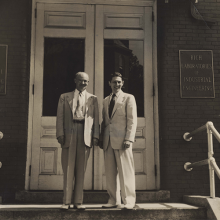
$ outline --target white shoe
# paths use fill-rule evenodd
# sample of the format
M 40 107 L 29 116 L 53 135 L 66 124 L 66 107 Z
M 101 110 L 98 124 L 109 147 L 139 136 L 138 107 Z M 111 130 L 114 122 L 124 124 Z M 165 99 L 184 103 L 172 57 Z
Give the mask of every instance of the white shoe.
M 126 204 L 124 207 L 125 209 L 129 209 L 130 210 L 134 208 L 134 205 L 130 204 Z
M 70 206 L 69 204 L 64 204 L 59 208 L 62 210 L 68 210 Z
M 123 209 L 124 208 L 124 204 L 118 204 L 117 207 L 119 209 Z
M 117 205 L 113 205 L 108 203 L 104 205 L 103 204 L 102 208 L 117 208 Z
M 79 210 L 85 210 L 86 208 L 84 205 L 80 204 L 75 204 L 74 207 L 75 208 Z

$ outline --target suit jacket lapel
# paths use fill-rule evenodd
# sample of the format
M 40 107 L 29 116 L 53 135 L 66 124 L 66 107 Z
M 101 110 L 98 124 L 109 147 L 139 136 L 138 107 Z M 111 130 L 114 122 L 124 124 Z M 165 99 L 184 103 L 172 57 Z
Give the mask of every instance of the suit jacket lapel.
M 89 92 L 88 94 L 86 90 L 85 93 L 85 108 L 86 108 L 85 112 L 87 115 L 88 107 L 88 100 L 89 96 L 88 98 L 89 94 Z
M 69 104 L 71 110 L 72 112 L 73 104 L 74 91 L 70 93 L 66 96 L 67 101 Z
M 105 100 L 105 104 L 106 112 L 109 119 L 109 108 L 110 100 L 110 96 L 108 96 L 109 97 Z
M 115 105 L 113 109 L 111 119 L 113 117 L 117 109 L 120 105 L 120 103 L 122 103 L 124 96 L 124 94 L 121 90 L 121 94 L 120 92 L 119 96 L 116 101 Z
M 89 106 L 90 106 L 90 99 L 91 101 L 90 97 L 93 95 L 91 94 L 86 91 L 85 92 L 85 106 L 86 108 L 85 113 L 87 114 Z

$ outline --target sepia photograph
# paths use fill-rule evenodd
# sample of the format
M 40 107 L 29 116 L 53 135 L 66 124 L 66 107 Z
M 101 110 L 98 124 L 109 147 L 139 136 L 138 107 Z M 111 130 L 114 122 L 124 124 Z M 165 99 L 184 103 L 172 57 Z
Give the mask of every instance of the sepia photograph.
M 97 220 L 220 220 L 220 0 L 0 0 L 0 220 L 60 220 L 64 219 Z

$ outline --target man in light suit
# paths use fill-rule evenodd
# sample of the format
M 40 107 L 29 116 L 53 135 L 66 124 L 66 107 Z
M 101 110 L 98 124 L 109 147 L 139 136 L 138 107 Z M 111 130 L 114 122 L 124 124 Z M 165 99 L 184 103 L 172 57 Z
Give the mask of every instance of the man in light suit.
M 103 104 L 103 119 L 101 129 L 100 146 L 104 151 L 105 164 L 106 184 L 107 190 L 109 195 L 109 199 L 107 204 L 102 207 L 105 208 L 111 208 L 116 207 L 121 204 L 121 197 L 125 208 L 128 209 L 133 209 L 136 201 L 135 184 L 135 173 L 132 146 L 133 142 L 134 142 L 137 124 L 137 115 L 136 102 L 134 96 L 123 92 L 121 89 L 124 83 L 121 74 L 116 72 L 112 76 L 109 82 L 112 92 L 109 96 L 104 99 Z M 120 188 L 117 184 L 117 176 L 119 173 Z M 121 196 L 120 195 L 120 190 L 121 188 Z
M 72 92 L 62 94 L 59 100 L 57 112 L 56 134 L 58 142 L 61 144 L 62 150 L 62 166 L 64 174 L 64 183 L 63 187 L 64 193 L 62 209 L 66 209 L 70 208 L 73 189 L 73 180 L 75 177 L 73 206 L 78 209 L 85 209 L 85 206 L 82 205 L 83 201 L 83 196 L 84 176 L 91 147 L 98 145 L 99 133 L 99 117 L 97 97 L 87 92 L 86 88 L 89 82 L 89 77 L 87 73 L 82 72 L 78 72 L 75 77 L 76 89 Z

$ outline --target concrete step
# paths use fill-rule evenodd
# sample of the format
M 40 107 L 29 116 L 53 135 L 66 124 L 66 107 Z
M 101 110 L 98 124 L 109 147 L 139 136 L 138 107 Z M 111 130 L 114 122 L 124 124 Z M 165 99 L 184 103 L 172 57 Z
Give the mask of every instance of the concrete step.
M 87 210 L 81 211 L 74 209 L 70 209 L 66 211 L 63 211 L 58 208 L 62 205 L 61 204 L 53 205 L 55 204 L 36 205 L 38 204 L 26 205 L 0 205 L 0 219 L 9 220 L 18 219 L 27 220 L 39 220 L 37 219 L 45 220 L 52 219 L 50 220 L 73 219 L 84 219 L 82 220 L 93 219 L 106 220 L 129 219 L 136 220 L 134 219 L 157 220 L 197 220 L 195 219 L 203 220 L 207 220 L 206 209 L 190 205 L 179 203 L 138 203 L 133 210 L 117 209 L 102 209 L 102 204 L 91 204 L 85 205 Z
M 21 191 L 16 193 L 15 198 L 15 203 L 18 204 L 25 204 L 43 204 L 41 203 L 48 204 L 58 204 L 62 203 L 63 193 L 62 191 Z M 161 190 L 157 191 L 136 191 L 136 198 L 137 196 L 136 202 L 139 203 L 145 203 L 152 202 L 150 203 L 163 202 L 169 202 L 170 200 L 170 191 L 166 190 Z M 109 197 L 106 191 L 84 191 L 84 203 L 97 203 L 101 204 L 103 203 L 107 203 Z

